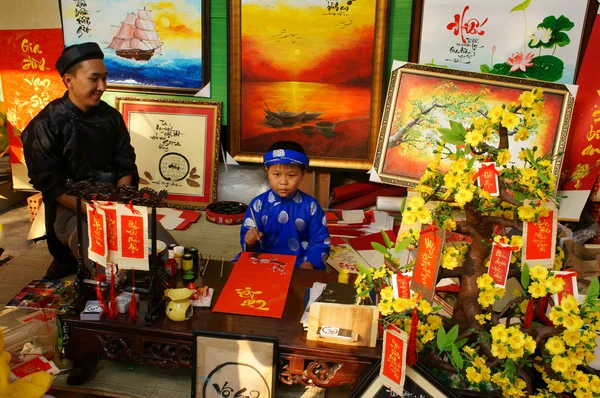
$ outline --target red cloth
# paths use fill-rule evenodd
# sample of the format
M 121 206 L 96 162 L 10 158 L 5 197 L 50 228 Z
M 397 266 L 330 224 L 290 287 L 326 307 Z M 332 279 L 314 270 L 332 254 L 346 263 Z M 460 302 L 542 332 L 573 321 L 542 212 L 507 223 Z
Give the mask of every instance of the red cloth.
M 386 185 L 377 183 L 369 182 L 356 182 L 336 187 L 332 189 L 331 204 L 341 202 L 359 197 L 375 191 L 383 189 L 387 187 Z
M 348 200 L 343 202 L 337 203 L 333 206 L 335 209 L 346 210 L 350 210 L 363 209 L 374 206 L 376 202 L 378 196 L 402 196 L 406 195 L 406 188 L 402 187 L 388 187 L 376 191 L 370 192 L 361 196 Z

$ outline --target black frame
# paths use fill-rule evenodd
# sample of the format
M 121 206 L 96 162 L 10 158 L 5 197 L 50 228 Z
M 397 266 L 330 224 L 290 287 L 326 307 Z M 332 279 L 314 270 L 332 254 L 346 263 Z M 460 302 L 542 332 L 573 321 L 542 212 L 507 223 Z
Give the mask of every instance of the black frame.
M 197 337 L 204 337 L 228 340 L 244 340 L 268 343 L 272 344 L 273 348 L 273 361 L 272 366 L 273 370 L 272 374 L 270 398 L 276 398 L 276 384 L 278 371 L 277 367 L 278 359 L 278 341 L 277 337 L 248 335 L 242 334 L 237 334 L 225 332 L 219 332 L 199 330 L 194 330 L 193 333 L 192 360 L 192 379 L 191 398 L 203 398 L 202 395 L 196 395 L 197 359 Z

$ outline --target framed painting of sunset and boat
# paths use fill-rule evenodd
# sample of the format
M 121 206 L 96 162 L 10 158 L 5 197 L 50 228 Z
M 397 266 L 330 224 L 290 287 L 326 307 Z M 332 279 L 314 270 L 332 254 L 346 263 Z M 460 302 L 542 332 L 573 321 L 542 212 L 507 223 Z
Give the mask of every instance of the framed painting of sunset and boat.
M 102 48 L 108 73 L 108 88 L 121 91 L 129 91 L 191 95 L 198 93 L 209 81 L 209 52 L 210 40 L 209 18 L 210 0 L 173 0 L 166 2 L 158 0 L 100 0 L 96 1 L 72 0 L 61 0 L 61 15 L 65 47 L 85 42 L 97 42 Z
M 390 6 L 388 0 L 367 0 L 340 2 L 317 0 L 231 0 L 229 12 L 229 106 L 230 152 L 236 161 L 249 162 L 262 162 L 262 157 L 272 143 L 279 140 L 292 140 L 301 143 L 310 157 L 312 166 L 367 170 L 372 166 L 383 101 L 383 76 L 388 14 Z

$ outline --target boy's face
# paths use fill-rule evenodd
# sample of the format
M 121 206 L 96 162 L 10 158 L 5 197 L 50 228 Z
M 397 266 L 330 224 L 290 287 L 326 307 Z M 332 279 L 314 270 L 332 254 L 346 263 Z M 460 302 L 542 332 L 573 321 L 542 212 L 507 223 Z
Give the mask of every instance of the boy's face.
M 288 197 L 294 194 L 298 188 L 304 177 L 306 170 L 297 165 L 283 164 L 277 164 L 268 167 L 266 170 L 271 188 L 281 197 Z

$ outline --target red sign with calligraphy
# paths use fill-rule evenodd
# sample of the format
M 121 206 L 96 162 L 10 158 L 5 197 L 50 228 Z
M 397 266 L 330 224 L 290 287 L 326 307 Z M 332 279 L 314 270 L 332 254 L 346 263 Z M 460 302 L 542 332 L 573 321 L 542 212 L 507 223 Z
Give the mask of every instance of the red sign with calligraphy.
M 135 216 L 123 215 L 121 219 L 121 235 L 122 257 L 126 258 L 143 259 L 146 248 L 146 243 L 144 239 L 143 222 L 143 218 L 140 216 Z
M 61 54 L 64 47 L 62 29 L 29 29 L 27 30 L 0 30 L 0 41 L 2 45 L 2 61 L 0 65 L 0 73 L 2 88 L 6 109 L 2 111 L 7 113 L 7 125 L 9 133 L 10 155 L 10 163 L 14 165 L 24 164 L 23 150 L 20 135 L 31 119 L 51 101 L 63 95 L 66 89 L 60 76 L 54 68 L 54 64 Z M 19 167 L 12 167 L 13 176 L 17 171 L 20 175 L 14 179 L 16 188 L 20 189 L 31 188 L 27 185 L 23 186 L 28 180 L 26 169 Z
M 600 159 L 600 67 L 600 51 L 596 51 L 600 46 L 600 16 L 597 15 L 592 29 L 587 48 L 592 49 L 585 52 L 576 82 L 578 89 L 562 168 L 559 190 L 591 190 L 600 170 L 597 164 Z
M 495 166 L 495 162 L 486 162 L 484 163 L 480 163 L 477 173 L 475 175 L 479 187 L 484 190 L 488 192 L 492 196 L 498 196 L 499 194 L 498 172 Z
M 106 256 L 105 237 L 105 220 L 103 215 L 98 212 L 96 208 L 92 206 L 89 206 L 88 211 L 88 221 L 90 230 L 89 241 L 89 247 L 92 252 L 100 256 Z
M 280 318 L 282 316 L 295 263 L 297 257 L 286 255 L 243 252 L 237 262 L 224 287 L 213 309 L 214 312 L 220 312 Z
M 397 393 L 402 393 L 405 379 L 406 360 L 407 342 L 408 338 L 406 333 L 402 331 L 396 331 L 392 329 L 386 329 L 384 332 L 384 339 L 382 355 L 382 364 L 380 372 L 382 376 L 382 384 L 390 388 Z
M 554 253 L 553 234 L 554 223 L 553 221 L 554 211 L 551 211 L 549 215 L 545 217 L 540 217 L 539 222 L 528 222 L 525 248 L 525 255 L 527 260 L 545 260 L 549 258 L 553 258 Z
M 119 249 L 118 239 L 117 222 L 117 213 L 116 209 L 111 209 L 103 208 L 106 216 L 107 234 L 107 245 L 109 251 L 118 251 Z
M 498 287 L 504 288 L 506 283 L 511 257 L 512 250 L 517 249 L 510 246 L 506 246 L 495 242 L 493 244 L 489 268 L 488 269 L 488 273 L 492 278 Z
M 423 225 L 421 230 L 416 263 L 413 272 L 413 276 L 410 287 L 414 292 L 418 292 L 430 303 L 433 299 L 441 255 L 445 241 L 445 230 L 431 225 Z
M 404 275 L 399 273 L 392 276 L 394 282 L 393 289 L 395 298 L 399 298 L 408 299 L 411 297 L 410 284 L 411 278 L 412 280 L 412 275 Z

